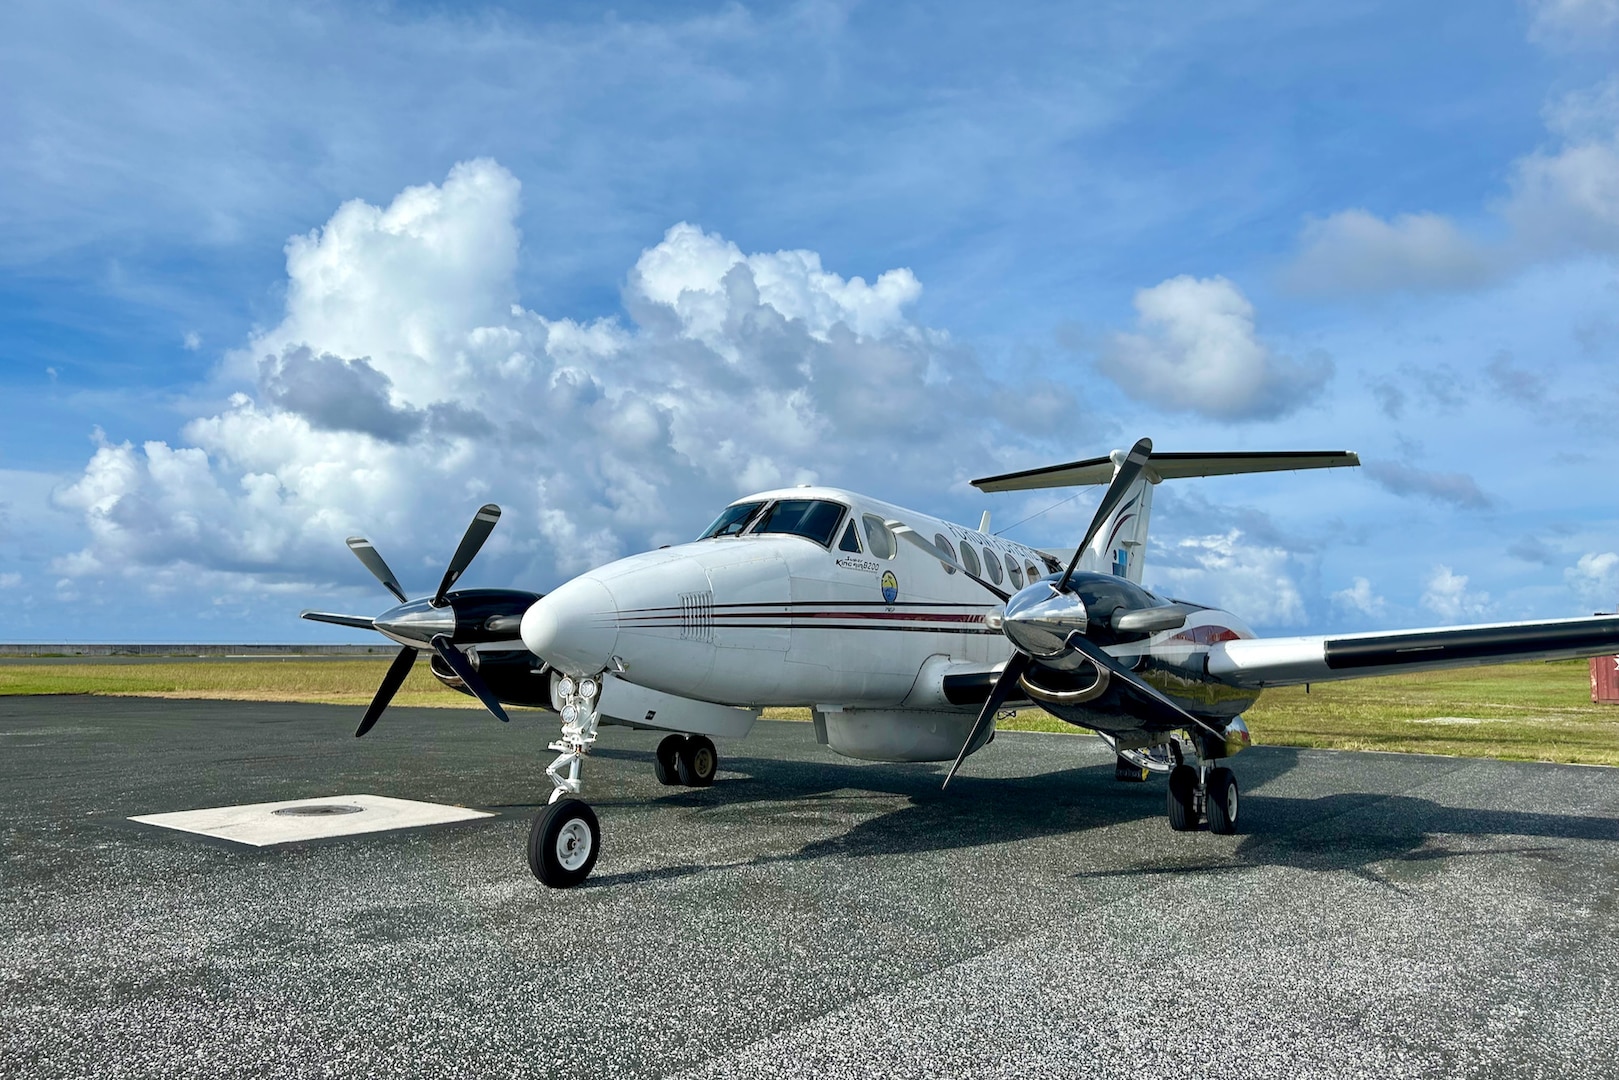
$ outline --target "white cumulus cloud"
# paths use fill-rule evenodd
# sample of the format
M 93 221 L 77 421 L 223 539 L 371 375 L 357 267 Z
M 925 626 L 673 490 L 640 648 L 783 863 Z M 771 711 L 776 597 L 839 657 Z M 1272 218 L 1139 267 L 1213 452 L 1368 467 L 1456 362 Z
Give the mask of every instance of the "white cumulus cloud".
M 1619 553 L 1611 552 L 1582 554 L 1575 566 L 1565 569 L 1564 577 L 1569 586 L 1593 611 L 1604 610 L 1615 610 L 1619 603 Z
M 1516 243 L 1525 258 L 1552 256 L 1575 250 L 1619 251 L 1619 76 L 1594 87 L 1566 95 L 1546 108 L 1546 123 L 1559 140 L 1516 161 L 1510 183 L 1510 194 L 1501 211 L 1513 228 Z
M 1449 623 L 1477 620 L 1487 617 L 1493 608 L 1489 594 L 1485 592 L 1471 592 L 1467 589 L 1469 576 L 1455 574 L 1450 566 L 1437 565 L 1426 580 L 1421 605 Z
M 1332 593 L 1332 600 L 1341 607 L 1351 611 L 1370 616 L 1380 616 L 1385 613 L 1387 606 L 1385 598 L 1375 593 L 1368 578 L 1358 576 L 1353 579 L 1351 587 Z
M 1386 220 L 1363 209 L 1346 209 L 1306 223 L 1299 238 L 1298 250 L 1283 277 L 1291 286 L 1308 291 L 1339 294 L 1464 289 L 1486 284 L 1525 265 L 1592 252 L 1619 252 L 1619 76 L 1564 96 L 1543 110 L 1550 140 L 1509 164 L 1506 190 L 1480 213 L 1482 222 L 1469 232 L 1444 215 L 1429 212 L 1400 214 Z M 1619 0 L 1597 4 L 1546 5 L 1585 12 L 1619 12 Z
M 1424 290 L 1468 287 L 1484 283 L 1494 274 L 1499 257 L 1467 236 L 1448 219 L 1432 213 L 1402 214 L 1387 222 L 1364 209 L 1347 209 L 1307 224 L 1301 238 L 1301 248 L 1288 273 L 1289 283 L 1306 291 L 1335 292 L 1378 292 L 1394 289 Z
M 1293 411 L 1315 398 L 1333 372 L 1332 362 L 1322 355 L 1297 360 L 1278 354 L 1256 336 L 1254 307 L 1235 284 L 1223 277 L 1199 279 L 1184 274 L 1138 292 L 1134 299 L 1140 331 L 1114 335 L 1097 360 L 1098 369 L 1135 399 L 1166 408 L 1230 421 L 1278 417 Z
M 1533 15 L 1529 34 L 1534 41 L 1564 46 L 1577 46 L 1598 40 L 1619 25 L 1619 0 L 1529 0 Z
M 1304 622 L 1306 615 L 1302 594 L 1290 571 L 1290 554 L 1285 548 L 1245 542 L 1242 530 L 1233 528 L 1225 533 L 1184 538 L 1160 552 L 1162 564 L 1150 564 L 1148 571 L 1156 590 L 1196 602 L 1216 605 L 1257 626 L 1294 625 Z
M 364 532 L 386 553 L 430 546 L 447 553 L 478 503 L 496 500 L 509 514 L 481 560 L 534 587 L 633 550 L 689 538 L 721 504 L 747 491 L 794 482 L 839 480 L 896 497 L 922 478 L 937 491 L 991 459 L 991 447 L 1030 445 L 1028 431 L 1001 429 L 985 411 L 985 376 L 970 354 L 910 316 L 922 286 L 908 269 L 892 269 L 870 282 L 829 272 L 811 250 L 748 254 L 721 237 L 681 222 L 644 253 L 626 276 L 623 318 L 581 322 L 523 307 L 516 286 L 520 183 L 493 160 L 457 164 L 443 183 L 408 188 L 385 206 L 344 203 L 324 226 L 288 241 L 285 316 L 225 357 L 221 377 L 240 388 L 216 409 L 185 424 L 180 441 L 100 439 L 82 476 L 56 494 L 57 505 L 83 515 L 91 542 L 53 567 L 66 581 L 96 574 L 234 574 L 252 586 L 365 578 L 343 547 L 343 537 Z M 1047 385 L 1043 397 L 1072 405 L 1065 388 Z M 1078 410 L 1061 407 L 1050 416 L 1072 423 Z

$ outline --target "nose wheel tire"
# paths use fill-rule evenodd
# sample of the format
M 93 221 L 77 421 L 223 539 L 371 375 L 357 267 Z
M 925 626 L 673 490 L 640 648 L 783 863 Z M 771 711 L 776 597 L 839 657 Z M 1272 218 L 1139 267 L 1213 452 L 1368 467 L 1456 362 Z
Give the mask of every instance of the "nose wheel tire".
M 576 799 L 561 799 L 536 815 L 529 834 L 527 852 L 530 869 L 539 881 L 551 888 L 569 888 L 579 885 L 588 877 L 596 862 L 601 846 L 600 826 L 595 813 L 587 803 Z
M 674 786 L 682 783 L 678 769 L 678 758 L 687 741 L 683 735 L 670 735 L 660 742 L 655 753 L 655 775 L 660 784 L 667 786 Z
M 1196 804 L 1197 772 L 1192 767 L 1182 764 L 1172 769 L 1169 776 L 1167 804 L 1169 823 L 1173 831 L 1190 831 L 1198 828 L 1199 816 Z
M 1238 823 L 1239 790 L 1236 778 L 1231 769 L 1220 767 L 1210 771 L 1207 778 L 1207 813 L 1210 831 L 1217 834 L 1231 834 L 1236 832 Z
M 676 759 L 678 775 L 681 783 L 687 786 L 699 787 L 712 785 L 717 774 L 718 758 L 717 751 L 712 741 L 699 735 L 687 738 Z

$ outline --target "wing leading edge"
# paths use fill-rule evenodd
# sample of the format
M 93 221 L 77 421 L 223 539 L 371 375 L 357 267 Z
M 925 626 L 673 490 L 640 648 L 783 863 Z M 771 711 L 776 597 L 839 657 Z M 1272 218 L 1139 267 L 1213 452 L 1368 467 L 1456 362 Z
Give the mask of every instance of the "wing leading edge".
M 1405 672 L 1534 660 L 1572 659 L 1619 652 L 1619 614 L 1580 618 L 1327 636 L 1242 639 L 1219 643 L 1210 649 L 1207 664 L 1209 674 L 1241 686 L 1264 687 L 1350 679 Z

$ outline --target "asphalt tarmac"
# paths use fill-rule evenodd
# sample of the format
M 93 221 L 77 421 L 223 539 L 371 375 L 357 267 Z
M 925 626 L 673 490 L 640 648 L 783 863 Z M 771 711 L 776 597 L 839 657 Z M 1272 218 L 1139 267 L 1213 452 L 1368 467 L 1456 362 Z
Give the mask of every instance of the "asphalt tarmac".
M 1259 747 L 1231 762 L 1243 785 L 1243 835 L 1173 834 L 1165 823 L 1163 783 L 1119 784 L 1097 739 L 1003 733 L 941 794 L 942 767 L 851 763 L 815 745 L 809 724 L 761 723 L 749 740 L 722 742 L 720 781 L 710 789 L 661 788 L 652 775 L 653 734 L 606 728 L 586 771 L 586 792 L 604 823 L 604 853 L 585 888 L 553 893 L 530 877 L 523 854 L 529 820 L 550 790 L 543 773 L 554 717 L 526 711 L 507 727 L 478 712 L 393 709 L 363 741 L 350 737 L 359 708 L 64 697 L 0 700 L 0 1076 L 68 1076 L 1071 1077 L 1614 1077 L 1619 1069 L 1619 770 Z M 361 792 L 497 810 L 496 818 L 281 848 L 251 849 L 130 823 L 129 815 Z

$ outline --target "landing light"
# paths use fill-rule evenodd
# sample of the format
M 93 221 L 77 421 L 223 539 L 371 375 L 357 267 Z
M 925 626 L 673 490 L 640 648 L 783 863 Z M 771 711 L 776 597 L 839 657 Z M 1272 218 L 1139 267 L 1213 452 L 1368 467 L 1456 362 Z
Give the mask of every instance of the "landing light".
M 574 694 L 576 687 L 571 677 L 564 676 L 558 684 L 557 688 L 559 696 L 566 698 Z
M 599 690 L 597 684 L 594 679 L 586 678 L 579 683 L 579 694 L 587 701 L 594 698 Z

